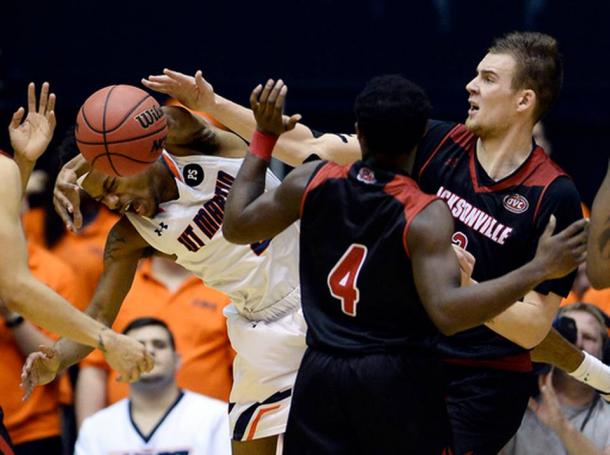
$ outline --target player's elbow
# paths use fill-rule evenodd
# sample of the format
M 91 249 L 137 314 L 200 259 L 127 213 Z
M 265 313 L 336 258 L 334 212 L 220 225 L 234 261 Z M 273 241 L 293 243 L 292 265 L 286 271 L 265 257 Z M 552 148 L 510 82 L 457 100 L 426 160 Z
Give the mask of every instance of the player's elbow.
M 247 236 L 247 232 L 243 229 L 237 227 L 237 223 L 232 222 L 226 223 L 226 219 L 223 224 L 222 229 L 223 236 L 228 242 L 236 244 L 247 244 L 252 243 Z
M 447 336 L 451 336 L 463 330 L 464 330 L 458 319 L 449 314 L 445 311 L 439 311 L 434 314 L 430 314 L 432 321 L 437 328 L 443 335 Z

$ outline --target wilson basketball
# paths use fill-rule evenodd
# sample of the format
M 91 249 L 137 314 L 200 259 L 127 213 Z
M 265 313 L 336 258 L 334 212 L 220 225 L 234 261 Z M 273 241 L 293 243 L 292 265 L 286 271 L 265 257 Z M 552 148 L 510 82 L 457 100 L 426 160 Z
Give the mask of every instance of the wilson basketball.
M 92 167 L 109 175 L 120 176 L 129 176 L 141 172 L 157 159 L 162 152 L 168 129 L 166 119 L 157 101 L 142 89 L 127 85 L 113 85 L 98 90 L 87 99 L 80 109 L 76 121 L 75 137 L 79 150 Z

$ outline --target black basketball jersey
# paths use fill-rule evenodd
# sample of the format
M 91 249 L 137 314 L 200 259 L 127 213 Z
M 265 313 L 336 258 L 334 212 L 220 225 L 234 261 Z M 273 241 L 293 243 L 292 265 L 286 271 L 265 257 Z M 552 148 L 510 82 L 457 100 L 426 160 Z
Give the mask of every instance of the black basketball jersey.
M 477 258 L 472 278 L 479 282 L 499 277 L 523 265 L 534 257 L 537 245 L 551 214 L 557 217 L 556 233 L 582 216 L 579 195 L 571 179 L 535 143 L 528 159 L 510 175 L 499 181 L 492 180 L 478 162 L 475 151 L 477 138 L 461 124 L 431 121 L 425 136 L 418 149 L 414 174 L 422 190 L 438 196 L 446 201 L 454 218 L 455 230 L 452 240 Z M 443 354 L 449 357 L 477 359 L 489 359 L 520 354 L 526 351 L 483 325 L 449 337 L 442 337 L 440 347 Z M 574 279 L 575 272 L 561 279 L 544 282 L 535 289 L 544 294 L 551 292 L 564 297 L 568 294 Z
M 363 161 L 347 166 L 341 166 L 332 162 L 324 163 L 316 170 L 308 185 L 302 201 L 300 247 L 300 274 L 303 312 L 308 325 L 307 342 L 310 347 L 335 353 L 362 353 L 385 352 L 411 347 L 424 349 L 432 347 L 438 333 L 423 308 L 415 288 L 406 240 L 410 224 L 419 211 L 438 198 L 422 193 L 410 177 L 381 169 Z

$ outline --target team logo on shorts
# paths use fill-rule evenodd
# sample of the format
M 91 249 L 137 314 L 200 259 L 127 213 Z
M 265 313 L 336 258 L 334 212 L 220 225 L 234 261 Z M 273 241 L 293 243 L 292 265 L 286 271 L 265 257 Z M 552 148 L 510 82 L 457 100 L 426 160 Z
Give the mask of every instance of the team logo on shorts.
M 503 199 L 503 204 L 506 209 L 512 213 L 519 214 L 523 213 L 529 209 L 529 203 L 525 197 L 521 195 L 517 194 L 505 195 Z
M 203 181 L 204 177 L 204 173 L 203 169 L 200 165 L 191 163 L 185 166 L 183 170 L 183 175 L 185 183 L 189 186 L 194 187 L 198 185 Z
M 357 175 L 357 180 L 358 180 L 364 183 L 371 184 L 375 183 L 376 181 L 375 175 L 373 171 L 368 168 L 364 167 L 359 170 L 359 171 Z

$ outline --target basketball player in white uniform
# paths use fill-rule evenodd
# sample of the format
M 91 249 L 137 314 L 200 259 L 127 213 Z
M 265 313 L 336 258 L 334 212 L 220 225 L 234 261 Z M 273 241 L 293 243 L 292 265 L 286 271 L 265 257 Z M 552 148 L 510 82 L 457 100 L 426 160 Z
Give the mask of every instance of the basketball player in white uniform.
M 82 187 L 90 196 L 125 215 L 110 232 L 105 249 L 105 268 L 88 311 L 106 324 L 111 324 L 131 284 L 139 259 L 151 248 L 172 257 L 181 265 L 204 280 L 206 284 L 227 293 L 233 302 L 226 310 L 229 335 L 237 354 L 234 365 L 234 383 L 230 398 L 230 418 L 234 454 L 276 454 L 277 436 L 285 431 L 293 383 L 305 348 L 305 323 L 301 313 L 298 268 L 298 226 L 294 225 L 274 238 L 260 244 L 241 246 L 228 243 L 222 234 L 224 203 L 247 149 L 245 142 L 232 133 L 214 129 L 182 108 L 166 108 L 170 129 L 163 157 L 144 172 L 131 177 L 109 177 L 95 170 L 88 172 L 81 157 L 72 161 Z M 83 358 L 91 349 L 63 339 L 55 346 L 60 360 L 59 368 L 63 368 Z M 49 363 L 40 352 L 27 373 L 37 383 L 36 377 L 49 377 Z M 273 189 L 280 181 L 269 171 L 266 186 Z

